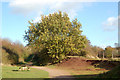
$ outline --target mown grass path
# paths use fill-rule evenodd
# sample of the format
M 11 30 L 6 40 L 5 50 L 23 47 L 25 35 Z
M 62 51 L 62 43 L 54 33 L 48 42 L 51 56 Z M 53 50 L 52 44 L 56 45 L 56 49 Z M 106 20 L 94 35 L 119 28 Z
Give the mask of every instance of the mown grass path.
M 51 78 L 74 78 L 70 73 L 60 69 L 54 69 L 46 67 L 32 66 L 32 68 L 40 69 L 48 72 L 49 74 L 50 79 Z M 72 80 L 73 80 L 74 79 L 72 79 Z

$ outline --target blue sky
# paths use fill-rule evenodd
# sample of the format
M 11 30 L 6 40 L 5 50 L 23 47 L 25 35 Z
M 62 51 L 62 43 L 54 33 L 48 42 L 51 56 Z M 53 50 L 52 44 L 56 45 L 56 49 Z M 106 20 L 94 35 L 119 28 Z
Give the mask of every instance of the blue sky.
M 40 15 L 42 14 L 47 15 L 56 11 L 60 10 L 64 12 L 67 12 L 71 20 L 75 18 L 76 18 L 81 22 L 82 26 L 83 33 L 81 34 L 86 35 L 86 36 L 90 41 L 92 45 L 97 46 L 99 46 L 103 48 L 107 46 L 111 46 L 114 47 L 114 43 L 117 43 L 118 41 L 118 25 L 117 21 L 118 15 L 118 3 L 116 2 L 84 2 L 86 3 L 80 2 L 64 2 L 60 1 L 56 2 L 53 0 L 53 2 L 47 2 L 47 0 L 44 0 L 44 2 L 39 2 L 39 0 L 25 0 L 24 2 L 20 2 L 23 0 L 16 0 L 14 1 L 3 2 L 2 5 L 2 38 L 9 38 L 11 41 L 16 42 L 14 41 L 19 41 L 23 44 L 26 45 L 26 42 L 24 42 L 24 38 L 25 30 L 29 29 L 26 27 L 29 26 L 28 21 L 31 20 L 29 21 L 33 20 L 34 22 L 38 22 L 40 19 Z

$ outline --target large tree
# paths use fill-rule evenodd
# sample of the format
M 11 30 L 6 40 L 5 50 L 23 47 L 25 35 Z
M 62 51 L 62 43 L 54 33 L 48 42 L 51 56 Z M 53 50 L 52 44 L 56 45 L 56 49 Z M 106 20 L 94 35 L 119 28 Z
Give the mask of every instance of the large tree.
M 80 29 L 82 25 L 81 24 L 77 19 L 76 19 L 72 21 L 70 21 L 70 19 L 66 13 L 62 13 L 60 10 L 59 13 L 55 12 L 57 13 L 50 14 L 47 16 L 42 15 L 41 17 L 41 21 L 37 23 L 34 23 L 29 21 L 30 27 L 29 25 L 29 29 L 26 31 L 25 40 L 29 41 L 28 42 L 28 45 L 32 46 L 32 47 L 37 49 L 40 52 L 44 50 L 46 50 L 46 54 L 44 51 L 44 53 L 39 53 L 39 55 L 42 54 L 41 55 L 45 54 L 49 55 L 53 60 L 54 58 L 54 61 L 59 61 L 63 59 L 69 54 L 80 54 L 83 49 L 84 48 L 87 41 L 86 36 L 81 35 L 82 31 L 81 29 Z

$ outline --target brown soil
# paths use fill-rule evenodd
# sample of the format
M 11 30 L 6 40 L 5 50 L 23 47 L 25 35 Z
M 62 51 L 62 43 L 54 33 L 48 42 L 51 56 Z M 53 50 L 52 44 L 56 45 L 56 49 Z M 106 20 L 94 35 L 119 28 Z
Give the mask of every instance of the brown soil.
M 58 67 L 61 67 L 65 69 L 66 67 L 66 69 L 70 69 L 78 71 L 80 70 L 95 71 L 100 71 L 109 70 L 113 69 L 116 65 L 115 64 L 119 65 L 118 64 L 119 62 L 104 61 L 100 60 L 87 60 L 86 58 L 80 57 L 71 57 L 73 58 L 66 59 L 61 62 L 62 63 L 57 64 Z M 97 68 L 101 68 L 99 69 L 95 69 L 95 67 Z
M 63 60 L 61 63 L 57 64 L 58 67 L 64 67 L 65 68 L 66 67 L 70 69 L 77 70 L 85 70 L 87 66 L 88 67 L 91 67 L 91 65 L 92 67 L 91 62 L 87 62 L 85 58 L 81 58 L 77 57 L 79 58 L 72 58 Z M 90 70 L 89 68 L 88 70 Z

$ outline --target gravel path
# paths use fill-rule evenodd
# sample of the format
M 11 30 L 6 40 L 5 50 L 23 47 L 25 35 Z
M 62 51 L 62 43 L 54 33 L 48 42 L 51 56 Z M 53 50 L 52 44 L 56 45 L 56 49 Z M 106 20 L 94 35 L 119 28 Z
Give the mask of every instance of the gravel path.
M 49 77 L 52 78 L 72 78 L 70 79 L 68 80 L 74 80 L 73 77 L 74 78 L 70 73 L 63 70 L 57 69 L 53 69 L 46 67 L 44 67 L 32 66 L 32 68 L 40 69 L 48 72 L 49 73 Z

